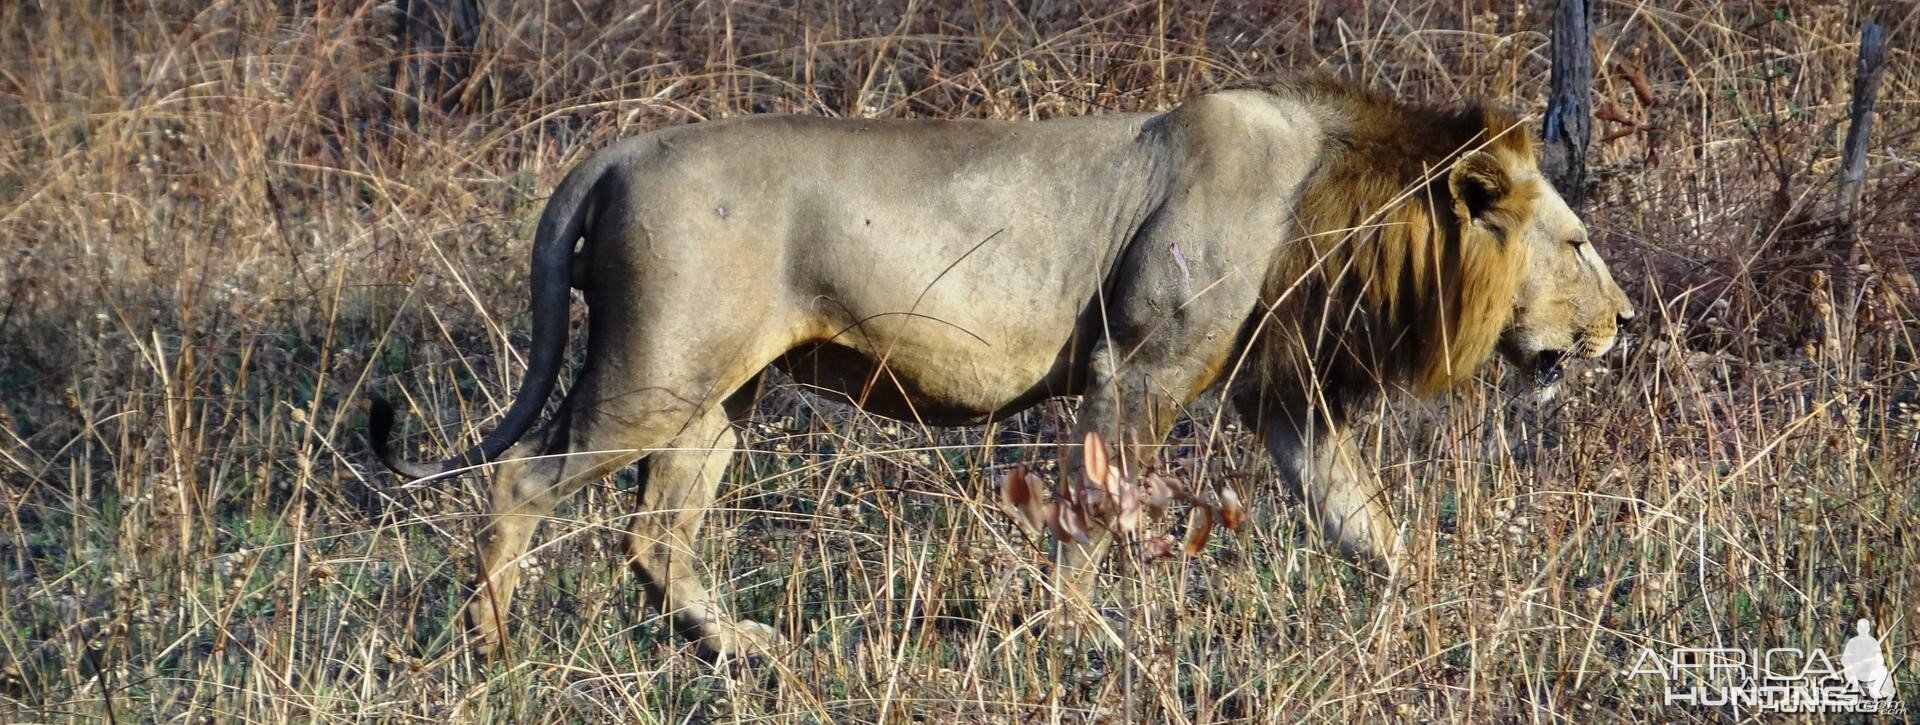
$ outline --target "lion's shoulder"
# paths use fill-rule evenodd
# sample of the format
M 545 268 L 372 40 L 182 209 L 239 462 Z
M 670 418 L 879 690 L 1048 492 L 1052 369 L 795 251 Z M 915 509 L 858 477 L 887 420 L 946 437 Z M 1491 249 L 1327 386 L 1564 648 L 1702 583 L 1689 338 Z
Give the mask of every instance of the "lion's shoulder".
M 1258 89 L 1226 89 L 1192 98 L 1157 118 L 1155 124 L 1177 167 L 1207 177 L 1216 193 L 1263 195 L 1279 200 L 1287 195 L 1272 193 L 1273 189 L 1287 189 L 1313 166 L 1330 139 L 1320 112 L 1306 99 L 1281 95 Z M 1244 182 L 1259 182 L 1247 187 Z

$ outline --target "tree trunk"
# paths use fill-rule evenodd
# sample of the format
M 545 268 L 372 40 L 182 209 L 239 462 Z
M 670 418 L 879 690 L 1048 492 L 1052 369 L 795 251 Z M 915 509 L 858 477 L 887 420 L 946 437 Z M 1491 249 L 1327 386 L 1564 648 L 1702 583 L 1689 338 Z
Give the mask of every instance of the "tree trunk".
M 1843 378 L 1851 379 L 1855 319 L 1864 275 L 1860 267 L 1860 220 L 1868 143 L 1877 92 L 1882 76 L 1887 49 L 1883 27 L 1868 19 L 1862 28 L 1858 61 L 1852 88 L 1849 129 L 1846 137 L 1839 174 L 1837 209 L 1841 224 L 1834 257 L 1834 322 L 1827 348 L 1844 370 Z
M 456 110 L 471 74 L 473 51 L 479 40 L 484 15 L 478 0 L 397 0 L 398 18 L 396 55 L 391 64 L 394 86 L 405 99 L 405 118 L 409 126 L 418 125 L 419 102 L 431 103 L 447 113 Z
M 1590 15 L 1587 0 L 1560 0 L 1552 21 L 1551 44 L 1551 91 L 1543 130 L 1542 171 L 1571 206 L 1579 207 L 1584 200 L 1586 181 L 1586 151 L 1590 142 L 1592 119 L 1590 90 L 1593 76 Z

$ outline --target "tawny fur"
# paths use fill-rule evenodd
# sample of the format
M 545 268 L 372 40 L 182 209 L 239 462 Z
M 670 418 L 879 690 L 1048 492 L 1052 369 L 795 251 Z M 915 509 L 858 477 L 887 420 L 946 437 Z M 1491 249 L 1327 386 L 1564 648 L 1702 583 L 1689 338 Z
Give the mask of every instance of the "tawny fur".
M 1467 378 L 1497 347 L 1522 369 L 1556 375 L 1561 357 L 1602 355 L 1631 309 L 1570 209 L 1541 179 L 1514 118 L 1478 107 L 1426 110 L 1329 81 L 1296 81 L 1204 95 L 1163 113 L 1113 115 L 1037 122 L 831 119 L 768 115 L 661 129 L 594 154 L 559 184 L 541 217 L 532 252 L 533 345 L 521 391 L 496 429 L 462 454 L 428 465 L 401 460 L 389 447 L 393 410 L 376 405 L 370 426 L 375 449 L 391 469 L 419 478 L 499 462 L 470 619 L 483 650 L 501 645 L 522 557 L 539 523 L 578 488 L 639 460 L 641 510 L 631 517 L 626 556 L 651 601 L 710 656 L 765 647 L 773 630 L 725 617 L 700 576 L 700 525 L 738 442 L 733 423 L 750 412 L 763 370 L 776 366 L 810 389 L 881 415 L 938 425 L 1000 419 L 1054 396 L 1081 396 L 1073 441 L 1090 434 L 1157 445 L 1195 397 L 1219 389 L 1267 447 L 1279 479 L 1342 552 L 1390 571 L 1402 546 L 1382 489 L 1345 423 L 1358 402 L 1401 386 L 1432 394 Z M 531 435 L 559 375 L 567 345 L 569 285 L 583 289 L 591 315 L 586 358 L 557 415 Z M 1086 543 L 1058 550 L 1061 592 L 1083 602 L 1107 541 L 1097 526 Z

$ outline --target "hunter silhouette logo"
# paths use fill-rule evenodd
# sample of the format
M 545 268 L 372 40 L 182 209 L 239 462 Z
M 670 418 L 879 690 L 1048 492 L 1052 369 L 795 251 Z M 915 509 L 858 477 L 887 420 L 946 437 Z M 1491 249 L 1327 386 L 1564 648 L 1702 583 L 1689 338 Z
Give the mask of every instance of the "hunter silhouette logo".
M 1649 649 L 1643 650 L 1632 669 L 1621 674 L 1627 678 L 1658 677 L 1664 686 L 1664 702 L 1669 705 L 1721 707 L 1768 712 L 1810 713 L 1823 712 L 1903 713 L 1905 707 L 1898 701 L 1893 670 L 1880 640 L 1873 635 L 1873 622 L 1864 618 L 1855 622 L 1856 635 L 1847 641 L 1837 663 L 1823 650 L 1780 647 L 1762 650 L 1731 648 L 1674 648 L 1663 657 Z
M 1842 668 L 1847 680 L 1858 686 L 1863 694 L 1876 699 L 1892 698 L 1894 694 L 1893 679 L 1878 640 L 1872 636 L 1872 622 L 1862 617 L 1856 624 L 1858 634 L 1848 641 L 1842 654 Z

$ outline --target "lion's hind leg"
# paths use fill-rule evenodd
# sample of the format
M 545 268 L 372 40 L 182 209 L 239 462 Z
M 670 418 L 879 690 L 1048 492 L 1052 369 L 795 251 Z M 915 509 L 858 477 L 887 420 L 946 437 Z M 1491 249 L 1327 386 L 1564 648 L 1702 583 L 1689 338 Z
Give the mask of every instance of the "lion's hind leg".
M 739 437 L 726 415 L 716 406 L 689 423 L 669 444 L 646 459 L 640 485 L 641 509 L 634 514 L 627 533 L 627 562 L 641 583 L 651 604 L 672 621 L 677 632 L 698 645 L 702 655 L 710 659 L 764 650 L 778 639 L 769 626 L 742 620 L 728 621 L 716 607 L 704 583 L 705 573 L 697 552 L 700 528 L 737 446 Z
M 638 447 L 622 450 L 584 449 L 590 451 L 560 456 L 541 456 L 545 439 L 566 422 L 563 414 L 544 434 L 514 447 L 505 454 L 492 490 L 489 520 L 481 532 L 480 573 L 474 587 L 475 595 L 467 604 L 466 617 L 477 650 L 484 655 L 493 655 L 504 641 L 512 594 L 518 583 L 521 561 L 539 524 L 552 514 L 557 504 L 585 484 L 614 472 L 641 456 Z
M 493 489 L 489 521 L 482 533 L 481 564 L 475 598 L 468 604 L 467 617 L 479 652 L 492 655 L 506 638 L 506 623 L 524 555 L 535 529 L 564 500 L 586 484 L 598 480 L 643 457 L 642 498 L 647 507 L 636 515 L 628 548 L 638 536 L 650 541 L 634 559 L 634 569 L 643 573 L 650 596 L 701 642 L 725 649 L 726 639 L 711 636 L 713 614 L 690 549 L 705 508 L 709 504 L 736 441 L 719 395 L 709 400 L 673 392 L 668 387 L 625 384 L 627 380 L 678 379 L 671 376 L 634 374 L 630 359 L 602 359 L 590 362 L 547 429 L 507 453 Z M 716 387 L 687 385 L 697 390 Z

